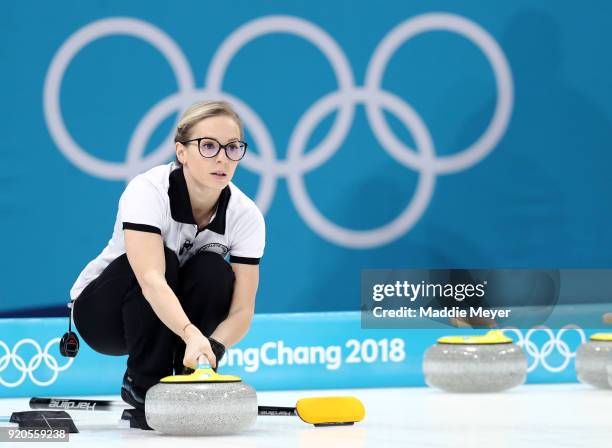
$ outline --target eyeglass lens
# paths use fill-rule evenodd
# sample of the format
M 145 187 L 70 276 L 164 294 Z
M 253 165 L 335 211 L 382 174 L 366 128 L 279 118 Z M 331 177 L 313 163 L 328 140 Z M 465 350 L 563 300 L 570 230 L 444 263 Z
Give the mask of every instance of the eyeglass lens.
M 226 154 L 230 160 L 240 160 L 244 155 L 246 147 L 243 141 L 235 141 L 227 144 L 225 148 Z M 203 157 L 213 157 L 219 152 L 220 145 L 217 141 L 210 139 L 202 139 L 200 142 L 200 151 Z

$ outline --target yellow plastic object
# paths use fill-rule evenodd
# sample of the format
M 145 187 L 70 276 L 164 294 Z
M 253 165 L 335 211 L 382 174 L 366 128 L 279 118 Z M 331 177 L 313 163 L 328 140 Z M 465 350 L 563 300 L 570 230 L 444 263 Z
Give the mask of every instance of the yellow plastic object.
M 502 330 L 491 330 L 484 335 L 476 336 L 448 336 L 439 338 L 437 342 L 441 344 L 460 344 L 464 345 L 469 344 L 504 344 L 513 343 L 512 339 L 504 335 Z
M 167 376 L 161 379 L 160 382 L 165 383 L 210 383 L 233 382 L 238 382 L 242 381 L 240 377 L 231 375 L 222 375 L 218 374 L 210 367 L 196 369 L 193 373 L 186 375 L 177 375 Z
M 360 400 L 354 397 L 346 396 L 348 397 L 324 397 L 306 398 L 298 400 L 296 407 L 297 414 L 304 422 L 317 425 L 334 424 L 346 424 L 361 421 L 365 416 L 365 409 Z
M 593 341 L 599 341 L 612 342 L 612 333 L 597 333 L 590 336 L 590 340 Z

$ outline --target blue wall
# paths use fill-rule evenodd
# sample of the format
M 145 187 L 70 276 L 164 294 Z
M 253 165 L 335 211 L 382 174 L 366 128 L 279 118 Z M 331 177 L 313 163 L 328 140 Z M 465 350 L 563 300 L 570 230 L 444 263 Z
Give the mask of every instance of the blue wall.
M 111 235 L 118 199 L 130 175 L 170 159 L 173 146 L 166 141 L 182 104 L 161 114 L 148 134 L 139 123 L 163 101 L 177 99 L 177 81 L 167 59 L 149 43 L 124 31 L 174 45 L 166 51 L 179 62 L 184 92 L 192 87 L 214 94 L 214 76 L 205 81 L 227 38 L 259 25 L 262 30 L 286 29 L 319 39 L 334 63 L 346 70 L 342 89 L 324 52 L 303 37 L 286 33 L 269 33 L 237 47 L 218 86 L 248 111 L 247 136 L 256 157 L 243 160 L 233 181 L 258 202 L 267 220 L 267 241 L 257 302 L 257 312 L 349 310 L 358 309 L 360 269 L 438 267 L 609 267 L 612 262 L 610 222 L 611 177 L 607 174 L 612 156 L 612 60 L 609 56 L 611 2 L 529 1 L 504 2 L 474 1 L 383 2 L 349 1 L 327 2 L 244 1 L 168 3 L 107 1 L 5 2 L 0 15 L 0 99 L 0 144 L 4 166 L 0 176 L 0 228 L 2 235 L 0 314 L 36 314 L 35 309 L 63 306 L 77 274 L 106 244 Z M 397 31 L 424 30 L 403 44 L 401 38 L 387 65 L 372 57 Z M 115 27 L 114 33 L 93 40 L 60 66 L 73 38 Z M 306 160 L 287 148 L 308 118 L 320 118 L 304 136 Z M 348 125 L 324 158 L 315 147 L 336 130 L 333 120 L 345 118 Z M 346 108 L 315 117 L 324 96 L 329 101 L 341 98 Z M 319 217 L 294 190 L 300 186 L 301 177 Z M 367 73 L 380 67 L 382 89 L 372 88 Z M 392 132 L 373 119 L 377 104 L 381 105 Z M 60 84 L 58 113 L 53 107 L 53 79 L 58 72 Z M 395 228 L 386 227 L 411 205 L 412 212 Z M 57 120 L 62 120 L 70 138 L 62 139 Z M 193 89 L 182 98 L 187 103 L 200 97 Z M 378 138 L 395 135 L 402 144 Z M 94 165 L 92 159 L 116 165 Z M 75 156 L 70 141 L 81 148 Z M 497 80 L 490 61 L 496 60 Z M 296 161 L 282 165 L 273 159 Z

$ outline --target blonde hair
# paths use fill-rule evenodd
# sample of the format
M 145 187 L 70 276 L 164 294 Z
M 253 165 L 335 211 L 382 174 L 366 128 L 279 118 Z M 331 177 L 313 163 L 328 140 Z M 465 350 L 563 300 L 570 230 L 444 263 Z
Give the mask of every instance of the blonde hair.
M 195 124 L 204 119 L 216 116 L 227 116 L 233 119 L 238 125 L 240 133 L 240 139 L 244 140 L 243 125 L 241 119 L 230 104 L 226 101 L 210 100 L 208 101 L 202 101 L 194 103 L 186 109 L 179 120 L 175 134 L 175 142 L 182 142 L 190 139 L 190 131 Z M 177 162 L 180 163 L 177 157 Z

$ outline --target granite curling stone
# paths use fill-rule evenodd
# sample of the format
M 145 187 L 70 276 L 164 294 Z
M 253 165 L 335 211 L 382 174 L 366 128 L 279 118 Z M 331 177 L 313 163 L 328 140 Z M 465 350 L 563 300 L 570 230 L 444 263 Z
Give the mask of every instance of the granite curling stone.
M 216 435 L 236 433 L 249 428 L 255 423 L 258 413 L 257 395 L 254 389 L 236 376 L 217 374 L 207 363 L 199 363 L 197 369 L 189 375 L 175 375 L 162 378 L 159 383 L 148 389 L 145 399 L 145 418 L 150 427 L 165 434 L 191 436 Z
M 429 386 L 452 392 L 499 392 L 523 384 L 526 378 L 527 368 L 527 359 L 521 348 L 514 344 L 512 339 L 504 335 L 501 330 L 493 330 L 481 336 L 449 336 L 438 339 L 437 343 L 425 352 L 423 363 L 423 370 L 426 382 Z
M 596 333 L 591 336 L 589 342 L 582 344 L 576 352 L 576 359 L 575 364 L 577 376 L 580 382 L 596 387 L 610 389 L 612 386 L 609 381 L 607 366 L 612 363 L 612 333 Z

